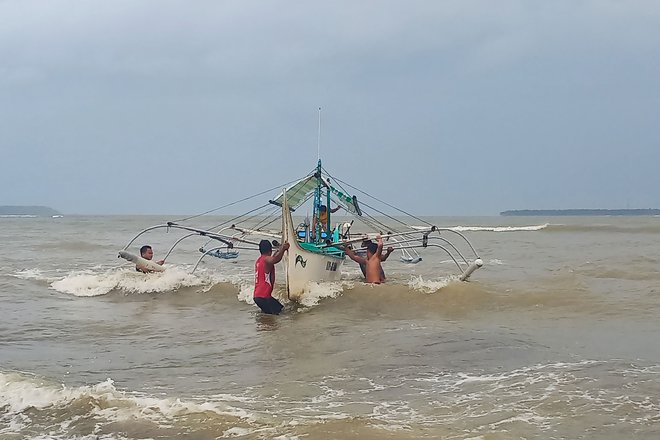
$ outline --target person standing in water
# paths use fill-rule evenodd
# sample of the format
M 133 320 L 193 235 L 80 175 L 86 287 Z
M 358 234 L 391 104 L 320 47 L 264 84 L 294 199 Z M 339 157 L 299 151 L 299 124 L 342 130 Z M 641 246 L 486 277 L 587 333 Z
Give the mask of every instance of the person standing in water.
M 152 247 L 149 245 L 145 245 L 140 248 L 140 256 L 146 260 L 152 261 L 154 255 Z M 154 272 L 154 270 L 148 268 L 143 266 L 138 263 L 136 266 L 136 270 L 140 272 L 147 273 Z M 162 266 L 166 260 L 160 260 L 155 262 L 157 264 Z
M 381 263 L 386 261 L 394 250 L 393 246 L 389 246 L 386 251 L 382 253 L 381 258 Z M 362 247 L 365 247 L 374 246 L 372 240 L 366 240 L 362 242 Z M 359 266 L 362 273 L 366 279 L 366 264 L 362 262 Z M 384 270 L 381 265 L 381 279 L 384 283 L 386 279 L 384 272 Z
M 263 313 L 278 315 L 284 306 L 276 299 L 272 297 L 272 293 L 275 281 L 275 265 L 282 260 L 285 251 L 289 249 L 289 243 L 285 241 L 273 255 L 271 242 L 267 240 L 261 240 L 259 244 L 260 256 L 255 263 L 255 286 L 253 296 L 255 304 L 261 309 Z
M 365 267 L 364 272 L 367 283 L 380 284 L 384 282 L 385 280 L 384 272 L 382 268 L 383 254 L 382 255 L 383 242 L 382 238 L 379 234 L 377 237 L 377 244 L 370 241 L 367 244 L 367 254 L 366 258 L 356 254 L 350 246 L 346 247 L 345 252 L 352 260 Z M 388 250 L 387 256 L 392 252 Z

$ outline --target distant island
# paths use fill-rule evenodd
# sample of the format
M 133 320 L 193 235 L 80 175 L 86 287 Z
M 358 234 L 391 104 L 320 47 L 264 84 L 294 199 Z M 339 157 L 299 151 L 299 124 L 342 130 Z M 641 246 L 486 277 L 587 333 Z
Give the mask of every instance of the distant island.
M 562 209 L 558 210 L 509 210 L 500 212 L 500 216 L 660 216 L 660 209 Z
M 5 216 L 27 216 L 50 217 L 57 215 L 61 215 L 61 213 L 49 207 L 43 206 L 9 206 L 5 205 L 0 207 L 0 215 Z

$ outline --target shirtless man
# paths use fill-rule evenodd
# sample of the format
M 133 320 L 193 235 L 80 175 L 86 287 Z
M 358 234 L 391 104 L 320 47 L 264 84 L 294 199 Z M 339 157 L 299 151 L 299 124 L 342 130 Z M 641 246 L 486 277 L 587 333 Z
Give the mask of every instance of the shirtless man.
M 152 260 L 154 255 L 152 247 L 148 245 L 140 247 L 140 256 L 147 260 Z M 148 268 L 138 264 L 136 266 L 136 270 L 144 273 L 153 272 L 155 271 Z M 159 261 L 154 262 L 159 265 L 163 265 L 165 261 L 160 259 Z
M 377 244 L 372 242 L 367 243 L 367 254 L 366 258 L 356 254 L 350 246 L 347 246 L 345 250 L 346 254 L 354 261 L 361 265 L 365 265 L 365 274 L 367 283 L 379 284 L 384 282 L 385 279 L 381 264 L 382 258 L 383 241 L 381 236 L 377 235 Z
M 387 250 L 382 253 L 381 258 L 381 263 L 386 261 L 394 250 L 394 248 L 390 246 Z M 366 278 L 366 264 L 359 264 L 360 269 L 364 277 Z M 362 242 L 362 247 L 368 247 L 369 243 L 373 243 L 372 240 L 366 240 Z M 385 276 L 383 268 L 381 266 L 381 278 L 383 282 L 386 280 L 386 276 Z

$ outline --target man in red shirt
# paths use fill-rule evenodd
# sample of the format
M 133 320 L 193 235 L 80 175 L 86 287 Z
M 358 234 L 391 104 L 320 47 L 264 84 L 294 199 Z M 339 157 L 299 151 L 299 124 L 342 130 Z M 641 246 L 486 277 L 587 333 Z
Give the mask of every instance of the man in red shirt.
M 255 279 L 254 298 L 255 304 L 257 304 L 264 313 L 278 315 L 284 306 L 276 299 L 271 296 L 273 290 L 275 279 L 275 264 L 281 261 L 285 251 L 289 249 L 289 242 L 284 242 L 273 256 L 272 251 L 272 245 L 270 241 L 266 240 L 261 240 L 259 244 L 260 256 L 255 263 Z

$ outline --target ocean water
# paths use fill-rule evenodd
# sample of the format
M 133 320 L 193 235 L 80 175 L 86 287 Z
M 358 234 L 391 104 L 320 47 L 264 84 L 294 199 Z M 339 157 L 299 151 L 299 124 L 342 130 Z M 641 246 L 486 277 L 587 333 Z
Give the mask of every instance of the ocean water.
M 204 259 L 195 273 L 190 275 L 204 240 L 184 245 L 169 257 L 167 272 L 143 275 L 116 254 L 141 229 L 164 219 L 136 216 L 68 217 L 58 218 L 0 218 L 0 439 L 327 439 L 647 439 L 660 439 L 660 254 L 660 217 L 538 217 L 434 218 L 434 224 L 459 228 L 472 240 L 485 264 L 467 284 L 453 277 L 453 263 L 437 249 L 425 254 L 422 262 L 411 267 L 392 257 L 384 265 L 389 281 L 380 287 L 362 284 L 357 265 L 347 260 L 339 283 L 313 285 L 302 304 L 285 303 L 286 313 L 277 317 L 262 315 L 251 301 L 254 255 L 244 250 L 237 260 Z M 135 244 L 153 244 L 158 259 L 181 234 L 149 233 Z

